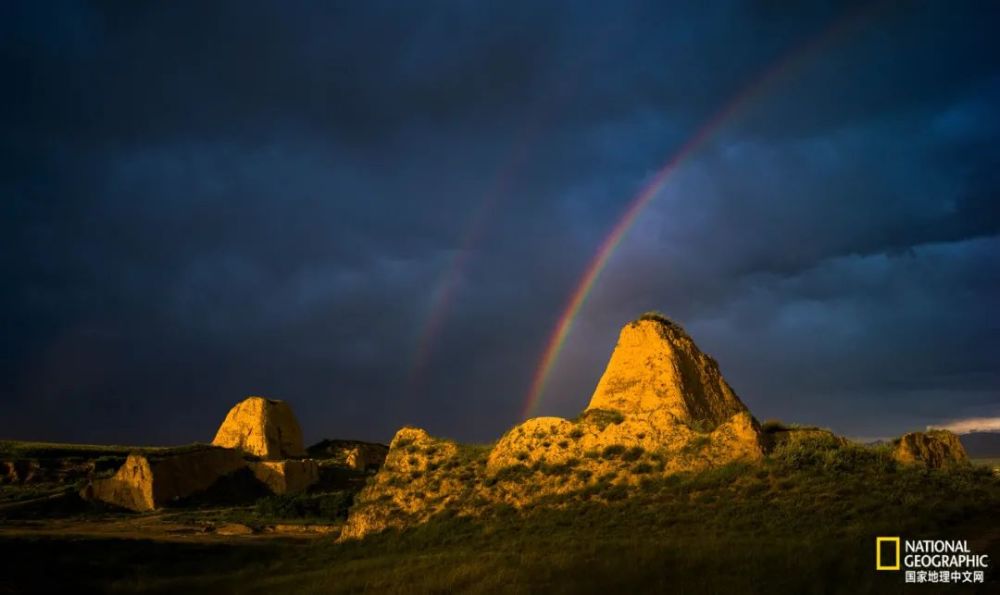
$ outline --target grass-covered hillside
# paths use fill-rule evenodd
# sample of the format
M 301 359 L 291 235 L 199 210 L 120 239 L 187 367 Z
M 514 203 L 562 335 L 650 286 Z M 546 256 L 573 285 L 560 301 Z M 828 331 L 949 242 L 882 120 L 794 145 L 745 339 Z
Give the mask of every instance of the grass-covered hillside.
M 734 464 L 710 470 L 642 480 L 632 491 L 613 485 L 555 496 L 522 511 L 499 505 L 478 519 L 442 514 L 427 523 L 401 531 L 391 531 L 340 544 L 332 536 L 308 541 L 252 540 L 211 543 L 6 538 L 2 545 L 8 569 L 0 579 L 0 586 L 26 584 L 42 587 L 61 576 L 71 577 L 78 588 L 92 587 L 111 591 L 308 593 L 521 592 L 824 593 L 901 592 L 904 586 L 902 574 L 874 571 L 874 537 L 878 535 L 968 539 L 974 549 L 1000 561 L 1000 479 L 987 468 L 968 466 L 942 471 L 898 466 L 886 449 L 842 445 L 819 437 L 781 445 L 760 464 Z M 1000 577 L 994 564 L 983 586 L 959 585 L 954 592 L 997 592 Z

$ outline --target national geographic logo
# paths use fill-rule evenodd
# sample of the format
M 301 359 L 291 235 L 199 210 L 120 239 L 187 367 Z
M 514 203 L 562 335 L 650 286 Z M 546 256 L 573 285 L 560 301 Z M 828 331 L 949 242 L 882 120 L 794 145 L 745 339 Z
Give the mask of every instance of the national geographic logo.
M 983 583 L 985 578 L 985 570 L 989 568 L 989 556 L 984 554 L 976 554 L 970 548 L 966 540 L 904 540 L 897 536 L 875 538 L 875 559 L 877 571 L 904 571 L 905 583 Z
M 900 537 L 876 537 L 876 570 L 882 571 L 887 570 L 896 571 L 900 570 Z

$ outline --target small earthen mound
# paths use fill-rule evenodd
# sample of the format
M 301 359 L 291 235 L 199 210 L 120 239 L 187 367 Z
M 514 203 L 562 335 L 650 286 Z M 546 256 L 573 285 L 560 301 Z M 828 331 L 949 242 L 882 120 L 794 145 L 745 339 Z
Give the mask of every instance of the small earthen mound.
M 291 409 L 285 402 L 256 396 L 245 399 L 230 410 L 212 442 L 214 445 L 241 450 L 246 453 L 267 460 L 275 460 L 306 456 L 300 427 Z
M 401 528 L 411 523 L 422 522 L 447 509 L 459 507 L 463 504 L 460 498 L 474 472 L 466 469 L 470 464 L 473 469 L 478 469 L 474 462 L 463 460 L 463 454 L 454 442 L 433 437 L 420 428 L 404 427 L 398 431 L 391 442 L 383 467 L 374 477 L 374 481 L 359 494 L 346 524 L 340 536 L 341 540 L 355 539 L 390 528 Z
M 942 468 L 970 464 L 965 450 L 957 436 L 951 432 L 944 430 L 931 430 L 927 432 L 915 432 L 903 435 L 896 443 L 893 455 L 898 462 L 905 464 L 917 464 L 924 465 L 930 468 Z
M 80 496 L 136 511 L 152 510 L 206 490 L 222 478 L 244 467 L 245 463 L 239 451 L 209 446 L 205 446 L 162 455 L 131 454 L 113 477 L 95 480 L 83 490 Z
M 787 426 L 778 422 L 766 422 L 763 427 L 762 437 L 766 452 L 770 453 L 779 448 L 794 447 L 804 444 L 823 444 L 832 447 L 844 447 L 849 445 L 849 441 L 829 430 L 817 427 L 805 426 Z

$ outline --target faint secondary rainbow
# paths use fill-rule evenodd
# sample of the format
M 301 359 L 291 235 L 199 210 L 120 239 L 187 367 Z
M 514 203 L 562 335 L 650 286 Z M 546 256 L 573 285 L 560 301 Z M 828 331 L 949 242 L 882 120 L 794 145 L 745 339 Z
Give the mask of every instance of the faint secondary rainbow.
M 534 141 L 541 132 L 545 123 L 558 106 L 570 97 L 579 82 L 584 61 L 580 60 L 568 76 L 554 84 L 525 123 L 521 127 L 503 167 L 498 170 L 489 191 L 483 195 L 476 210 L 466 226 L 458 248 L 449 260 L 448 264 L 435 286 L 428 311 L 420 331 L 406 381 L 407 391 L 413 393 L 420 387 L 435 344 L 442 330 L 452 303 L 456 295 L 469 258 L 481 239 L 489 216 L 513 184 L 530 153 Z
M 421 329 L 407 379 L 407 390 L 412 393 L 418 389 L 422 383 L 425 370 L 432 354 L 434 345 L 442 329 L 451 305 L 456 295 L 469 258 L 478 245 L 490 215 L 512 184 L 530 152 L 530 148 L 540 129 L 540 118 L 549 112 L 545 110 L 527 122 L 522 129 L 503 167 L 498 171 L 489 191 L 484 194 L 475 212 L 466 226 L 458 247 L 449 260 L 448 264 L 438 281 L 431 299 L 429 311 Z
M 855 21 L 860 11 L 855 11 L 836 21 L 823 32 L 784 55 L 743 88 L 740 92 L 702 125 L 666 162 L 632 200 L 624 213 L 602 242 L 572 294 L 551 334 L 535 373 L 521 412 L 521 419 L 528 418 L 539 404 L 552 371 L 581 308 L 591 292 L 596 281 L 626 234 L 640 214 L 664 187 L 674 172 L 701 148 L 742 108 L 759 96 L 774 82 L 828 43 Z
M 450 306 L 457 292 L 463 272 L 470 255 L 478 242 L 488 215 L 492 212 L 498 192 L 489 194 L 480 204 L 465 232 L 458 248 L 450 259 L 448 265 L 436 285 L 431 300 L 429 312 L 422 327 L 407 379 L 407 390 L 412 392 L 418 389 L 423 379 L 423 375 L 433 350 L 433 346 L 443 327 Z

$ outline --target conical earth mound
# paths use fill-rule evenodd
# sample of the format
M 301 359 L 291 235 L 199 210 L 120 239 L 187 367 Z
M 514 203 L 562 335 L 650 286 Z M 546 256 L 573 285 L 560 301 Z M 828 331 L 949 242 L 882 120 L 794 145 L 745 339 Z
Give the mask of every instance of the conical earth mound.
M 305 456 L 301 429 L 291 409 L 285 402 L 256 396 L 252 396 L 235 405 L 228 413 L 212 442 L 216 446 L 239 449 L 248 454 L 260 457 L 266 460 L 277 460 Z

